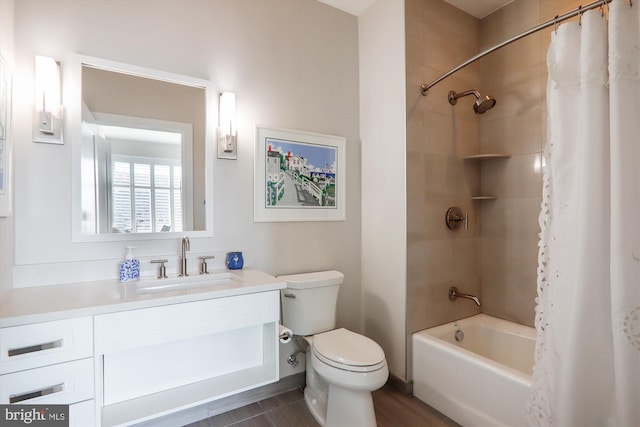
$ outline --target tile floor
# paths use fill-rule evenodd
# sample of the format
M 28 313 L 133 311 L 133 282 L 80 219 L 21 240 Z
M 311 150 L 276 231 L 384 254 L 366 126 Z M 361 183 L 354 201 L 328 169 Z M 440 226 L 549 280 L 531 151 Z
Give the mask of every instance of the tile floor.
M 307 409 L 302 390 L 296 389 L 271 398 L 254 403 L 189 425 L 188 427 L 320 427 Z M 373 393 L 374 403 L 378 427 L 461 427 L 437 411 L 414 397 L 406 396 L 388 385 Z

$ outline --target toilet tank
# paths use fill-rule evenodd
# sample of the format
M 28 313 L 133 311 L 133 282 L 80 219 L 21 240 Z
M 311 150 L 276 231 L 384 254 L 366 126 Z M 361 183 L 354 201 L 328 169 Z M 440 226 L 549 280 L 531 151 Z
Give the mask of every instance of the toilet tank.
M 295 335 L 312 335 L 334 329 L 336 321 L 336 306 L 339 287 L 344 278 L 343 274 L 335 270 L 327 271 L 289 275 L 277 276 L 281 280 L 287 283 L 287 288 L 281 290 L 281 300 L 283 317 L 282 321 L 283 325 L 291 329 Z

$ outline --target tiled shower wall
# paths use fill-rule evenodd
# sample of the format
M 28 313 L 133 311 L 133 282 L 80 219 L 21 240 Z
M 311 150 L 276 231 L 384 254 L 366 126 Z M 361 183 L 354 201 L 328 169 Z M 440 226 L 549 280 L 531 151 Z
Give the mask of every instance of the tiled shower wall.
M 507 152 L 513 156 L 507 160 L 485 161 L 481 168 L 480 182 L 483 193 L 497 195 L 497 200 L 482 203 L 479 211 L 481 220 L 479 250 L 479 259 L 483 305 L 482 311 L 494 316 L 533 326 L 536 294 L 538 226 L 542 189 L 542 153 L 546 140 L 546 87 L 547 77 L 546 54 L 553 29 L 551 28 L 528 36 L 479 60 L 481 89 L 497 99 L 497 107 L 480 118 L 480 144 L 482 153 Z M 480 25 L 481 49 L 486 49 L 532 27 L 578 7 L 581 2 L 573 0 L 516 0 L 481 20 Z
M 484 202 L 480 208 L 481 228 L 479 247 L 483 312 L 498 317 L 533 326 L 536 293 L 538 224 L 542 190 L 541 175 L 541 156 L 546 115 L 544 104 L 544 92 L 546 85 L 546 68 L 541 54 L 543 34 L 539 32 L 522 39 L 482 59 L 480 63 L 482 90 L 498 99 L 496 108 L 481 117 L 480 134 L 482 152 L 503 152 L 511 154 L 511 159 L 485 161 L 481 170 L 481 191 L 498 196 L 496 200 Z M 488 48 L 540 23 L 540 1 L 518 0 L 495 12 L 481 21 L 481 49 Z
M 408 230 L 407 291 L 407 366 L 411 366 L 411 333 L 474 314 L 481 311 L 469 300 L 448 301 L 447 293 L 450 286 L 456 286 L 463 292 L 479 295 L 482 301 L 481 312 L 533 326 L 536 291 L 537 248 L 539 228 L 537 220 L 541 201 L 541 158 L 546 136 L 546 53 L 552 28 L 529 36 L 488 56 L 437 84 L 423 97 L 418 89 L 421 83 L 428 82 L 481 51 L 542 22 L 576 8 L 580 3 L 574 0 L 516 0 L 481 20 L 465 14 L 442 0 L 406 0 L 407 130 L 407 226 Z M 482 116 L 474 115 L 472 108 L 473 97 L 461 98 L 456 106 L 448 105 L 447 94 L 449 90 L 461 91 L 473 88 L 498 99 L 496 107 Z M 445 212 L 449 206 L 458 206 L 469 213 L 469 229 L 452 232 L 444 224 Z M 509 153 L 512 157 L 506 160 L 464 161 L 462 157 L 471 153 Z M 496 200 L 470 201 L 474 194 L 489 194 L 497 196 Z
M 480 79 L 479 67 L 475 65 L 464 69 L 432 88 L 425 98 L 420 94 L 420 84 L 429 81 L 478 52 L 479 47 L 480 21 L 441 0 L 407 0 L 405 4 L 406 22 L 407 118 L 407 311 L 407 377 L 411 379 L 411 333 L 432 326 L 475 314 L 480 311 L 473 302 L 466 300 L 449 301 L 448 289 L 454 285 L 462 292 L 480 295 L 480 277 L 478 252 L 479 232 L 479 205 L 471 200 L 471 196 L 479 192 L 480 165 L 463 161 L 462 157 L 478 153 L 480 149 L 480 119 L 473 112 L 469 97 L 461 99 L 454 108 L 447 101 L 448 90 L 462 91 L 478 87 Z M 451 206 L 457 206 L 469 214 L 468 230 L 450 231 L 445 224 L 445 212 Z

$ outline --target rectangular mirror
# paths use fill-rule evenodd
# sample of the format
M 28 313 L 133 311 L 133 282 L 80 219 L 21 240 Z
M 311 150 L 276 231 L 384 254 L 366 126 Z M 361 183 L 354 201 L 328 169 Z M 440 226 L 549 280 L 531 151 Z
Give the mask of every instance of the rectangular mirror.
M 76 56 L 73 61 L 74 75 L 70 79 L 75 88 L 69 119 L 73 134 L 72 145 L 74 241 L 155 238 L 169 238 L 171 234 L 212 236 L 212 203 L 205 203 L 212 198 L 212 141 L 208 134 L 214 132 L 208 117 L 217 117 L 211 98 L 211 89 L 209 81 L 83 56 Z

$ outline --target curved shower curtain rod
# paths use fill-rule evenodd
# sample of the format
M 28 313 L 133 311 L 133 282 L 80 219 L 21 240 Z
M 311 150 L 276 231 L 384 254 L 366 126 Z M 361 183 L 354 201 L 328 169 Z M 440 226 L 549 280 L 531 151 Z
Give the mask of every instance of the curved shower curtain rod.
M 423 83 L 420 87 L 422 95 L 426 96 L 429 89 L 438 83 L 456 72 L 487 55 L 522 38 L 546 28 L 556 25 L 563 21 L 582 14 L 586 11 L 600 7 L 603 7 L 613 0 L 598 0 L 585 6 L 581 6 L 572 11 L 556 17 L 543 23 L 529 29 L 509 39 L 483 51 L 461 64 L 440 76 L 427 85 Z M 633 5 L 633 0 L 629 0 L 631 5 Z

